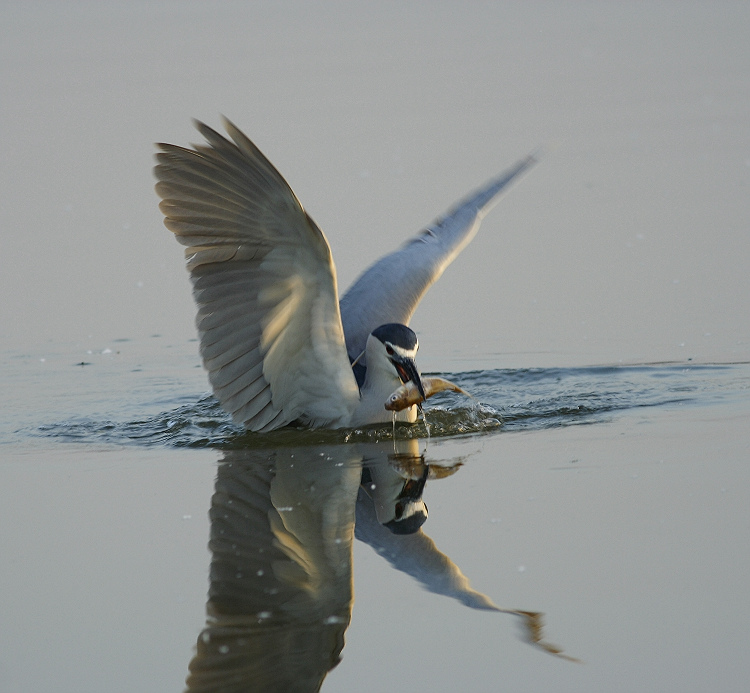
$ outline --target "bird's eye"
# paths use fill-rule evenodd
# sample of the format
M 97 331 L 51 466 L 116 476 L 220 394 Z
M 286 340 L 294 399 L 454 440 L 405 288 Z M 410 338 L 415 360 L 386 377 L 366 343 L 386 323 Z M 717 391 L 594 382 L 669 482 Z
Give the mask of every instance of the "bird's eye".
M 392 347 L 390 345 L 386 345 L 386 351 L 389 356 L 390 356 L 394 355 L 394 351 Z

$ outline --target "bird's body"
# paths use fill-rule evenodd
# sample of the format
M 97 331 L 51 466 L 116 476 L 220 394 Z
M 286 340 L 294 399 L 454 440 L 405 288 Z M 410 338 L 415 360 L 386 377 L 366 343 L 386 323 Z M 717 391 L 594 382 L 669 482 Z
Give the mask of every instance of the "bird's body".
M 231 142 L 200 122 L 196 125 L 209 144 L 189 149 L 160 143 L 155 171 L 165 224 L 185 247 L 198 312 L 197 321 L 202 359 L 217 399 L 238 423 L 253 431 L 268 431 L 295 422 L 312 427 L 352 427 L 392 420 L 384 405 L 389 395 L 403 383 L 411 380 L 421 389 L 415 362 L 416 336 L 406 325 L 423 294 L 474 235 L 482 218 L 496 202 L 502 189 L 536 162 L 531 155 L 485 186 L 400 249 L 378 261 L 355 282 L 339 303 L 335 269 L 326 237 L 307 214 L 282 176 L 244 134 L 225 120 Z M 398 420 L 415 421 L 416 405 L 395 414 Z

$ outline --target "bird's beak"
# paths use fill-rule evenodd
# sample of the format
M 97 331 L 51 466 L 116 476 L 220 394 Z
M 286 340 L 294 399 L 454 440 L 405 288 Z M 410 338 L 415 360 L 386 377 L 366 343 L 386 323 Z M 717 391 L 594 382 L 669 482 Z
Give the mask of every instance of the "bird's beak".
M 423 400 L 427 400 L 421 377 L 414 359 L 406 357 L 397 357 L 394 355 L 392 361 L 397 371 L 399 376 L 403 383 L 410 381 L 414 382 Z
M 416 500 L 421 499 L 427 481 L 429 477 L 430 468 L 428 463 L 423 463 L 424 470 L 418 479 L 407 479 L 397 499 L 403 499 Z

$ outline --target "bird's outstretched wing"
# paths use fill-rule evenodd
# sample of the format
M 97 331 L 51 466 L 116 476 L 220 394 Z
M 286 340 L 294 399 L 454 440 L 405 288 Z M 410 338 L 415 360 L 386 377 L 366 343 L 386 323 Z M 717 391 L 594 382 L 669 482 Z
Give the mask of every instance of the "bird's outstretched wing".
M 190 149 L 160 143 L 155 172 L 165 225 L 187 249 L 186 254 L 198 311 L 197 320 L 201 354 L 215 394 L 235 421 L 254 431 L 269 431 L 298 419 L 312 426 L 345 426 L 359 399 L 358 389 L 347 358 L 339 309 L 335 270 L 326 238 L 305 211 L 282 176 L 246 136 L 227 120 L 224 124 L 233 142 L 201 123 L 195 125 L 209 143 Z
M 446 214 L 394 252 L 380 259 L 362 274 L 347 291 L 340 302 L 341 312 L 348 353 L 352 361 L 363 352 L 369 334 L 380 325 L 392 322 L 408 325 L 412 315 L 423 295 L 474 236 L 483 218 L 494 206 L 507 186 L 535 164 L 538 158 L 530 155 L 460 202 Z

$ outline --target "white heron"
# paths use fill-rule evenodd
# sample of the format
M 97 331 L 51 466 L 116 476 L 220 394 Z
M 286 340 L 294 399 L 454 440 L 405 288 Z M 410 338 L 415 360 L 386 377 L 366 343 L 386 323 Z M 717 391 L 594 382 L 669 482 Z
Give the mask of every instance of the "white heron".
M 405 381 L 413 380 L 424 396 L 415 358 L 419 342 L 407 324 L 422 296 L 473 237 L 481 221 L 497 201 L 501 191 L 537 161 L 531 154 L 485 185 L 394 252 L 380 259 L 359 277 L 339 302 L 335 269 L 328 242 L 278 171 L 239 129 L 227 120 L 223 121 L 231 141 L 199 121 L 194 124 L 208 142 L 191 149 L 160 143 L 155 172 L 165 225 L 186 248 L 186 257 L 198 309 L 197 320 L 201 356 L 216 398 L 235 422 L 252 431 L 269 431 L 295 422 L 311 427 L 352 427 L 390 421 L 393 414 L 383 406 L 388 396 Z M 416 421 L 416 404 L 396 414 L 399 421 Z

